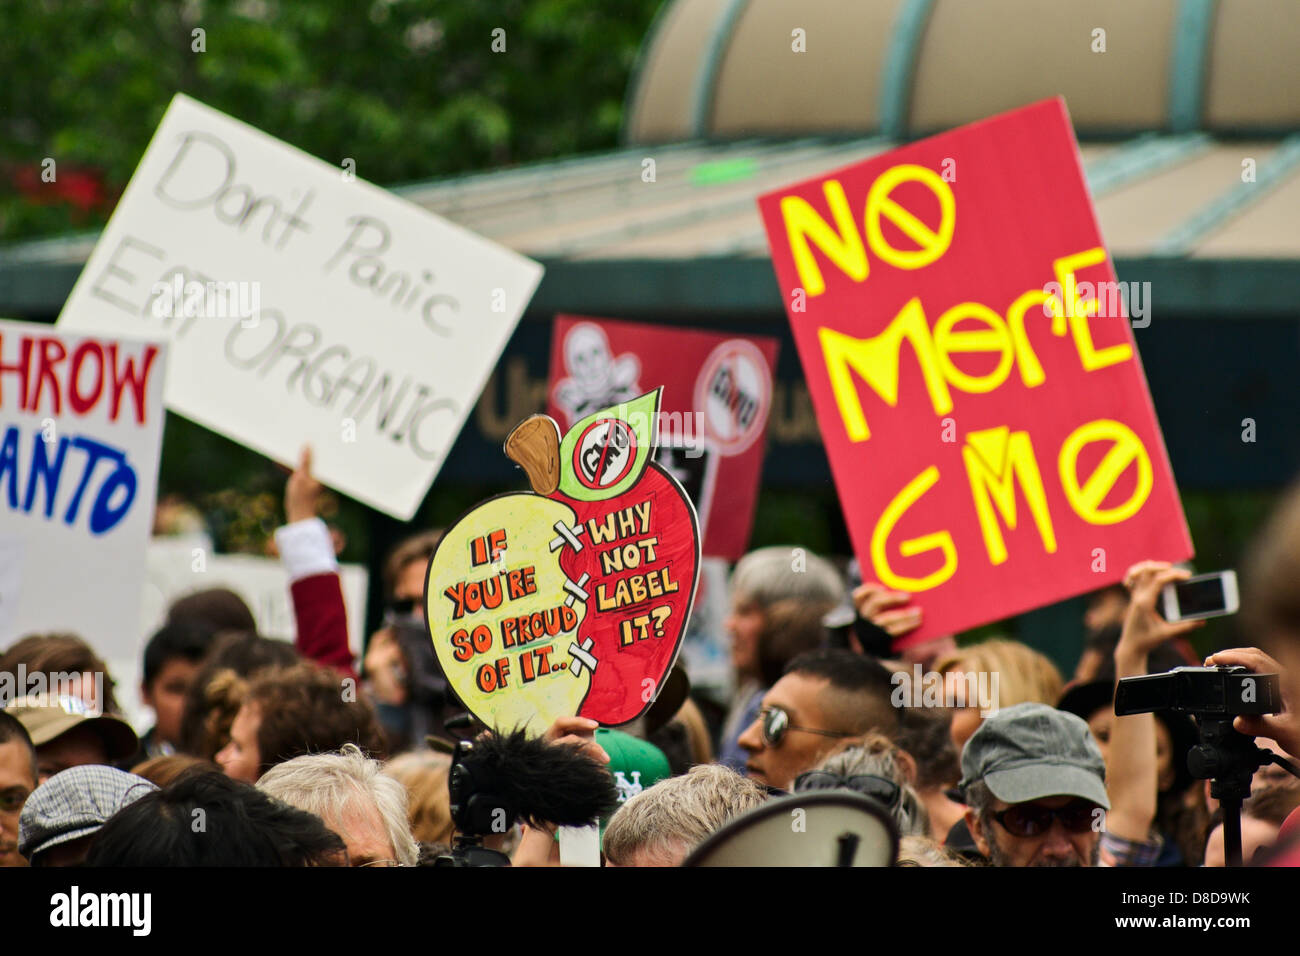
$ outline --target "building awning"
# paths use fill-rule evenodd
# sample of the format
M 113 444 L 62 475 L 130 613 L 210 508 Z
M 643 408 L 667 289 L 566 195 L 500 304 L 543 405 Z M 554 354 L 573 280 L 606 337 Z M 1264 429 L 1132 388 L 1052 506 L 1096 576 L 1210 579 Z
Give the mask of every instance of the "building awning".
M 664 315 L 782 309 L 755 200 L 763 192 L 877 155 L 896 144 L 880 137 L 811 138 L 631 147 L 596 155 L 397 187 L 394 192 L 438 214 L 546 264 L 549 270 L 531 311 L 565 310 Z M 1158 306 L 1169 314 L 1293 315 L 1300 288 L 1300 135 L 1278 140 L 1219 140 L 1195 131 L 1183 134 L 1147 133 L 1117 142 L 1082 144 L 1081 154 L 1105 239 L 1122 280 L 1151 281 Z M 56 315 L 97 237 L 82 235 L 0 248 L 0 315 Z

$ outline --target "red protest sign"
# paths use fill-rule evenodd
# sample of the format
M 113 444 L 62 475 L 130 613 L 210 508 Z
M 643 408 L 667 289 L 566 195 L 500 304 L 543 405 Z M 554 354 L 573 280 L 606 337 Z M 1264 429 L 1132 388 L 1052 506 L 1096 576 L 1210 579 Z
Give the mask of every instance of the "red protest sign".
M 778 348 L 776 339 L 759 336 L 737 336 L 665 326 L 558 315 L 553 334 L 547 414 L 566 428 L 596 409 L 619 404 L 653 387 L 663 386 L 656 460 L 680 482 L 695 505 L 703 534 L 703 555 L 736 561 L 746 549 L 751 531 L 772 396 L 772 379 Z M 725 506 L 715 506 L 715 490 L 726 489 Z
M 1059 97 L 973 124 L 760 197 L 759 202 L 778 276 L 852 539 L 865 576 L 915 595 L 926 616 L 909 643 L 975 626 L 1116 582 L 1132 562 L 1146 558 L 1176 561 L 1192 555 L 1192 546 L 1131 329 L 1117 300 L 1118 286 L 1091 207 L 1064 103 Z

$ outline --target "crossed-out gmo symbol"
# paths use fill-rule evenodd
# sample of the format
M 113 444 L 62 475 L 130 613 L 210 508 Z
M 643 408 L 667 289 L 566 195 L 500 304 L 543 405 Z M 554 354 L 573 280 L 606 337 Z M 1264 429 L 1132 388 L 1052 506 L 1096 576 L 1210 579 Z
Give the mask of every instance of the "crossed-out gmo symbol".
M 716 347 L 704 363 L 695 387 L 695 409 L 703 414 L 704 427 L 720 453 L 725 456 L 740 454 L 749 448 L 762 433 L 766 424 L 772 394 L 771 373 L 764 355 L 753 343 L 743 340 L 730 340 Z
M 580 435 L 574 450 L 574 473 L 583 486 L 596 490 L 609 488 L 619 483 L 629 472 L 636 458 L 637 444 L 635 433 L 627 422 L 617 419 L 599 419 L 586 427 Z

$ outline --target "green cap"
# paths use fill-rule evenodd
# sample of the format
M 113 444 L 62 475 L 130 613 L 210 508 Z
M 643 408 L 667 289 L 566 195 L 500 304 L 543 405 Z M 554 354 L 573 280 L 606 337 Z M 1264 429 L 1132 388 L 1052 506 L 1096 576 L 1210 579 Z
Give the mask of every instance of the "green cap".
M 606 767 L 613 776 L 618 793 L 618 807 L 627 800 L 658 782 L 671 776 L 671 769 L 667 758 L 660 748 L 646 741 L 621 731 L 598 727 L 594 732 L 596 742 L 610 756 L 610 762 Z M 602 842 L 605 828 L 617 807 L 610 815 L 601 819 L 599 831 Z
M 594 733 L 596 743 L 611 757 L 607 768 L 614 777 L 620 805 L 630 798 L 671 775 L 670 765 L 662 750 L 648 742 L 621 731 L 598 727 Z

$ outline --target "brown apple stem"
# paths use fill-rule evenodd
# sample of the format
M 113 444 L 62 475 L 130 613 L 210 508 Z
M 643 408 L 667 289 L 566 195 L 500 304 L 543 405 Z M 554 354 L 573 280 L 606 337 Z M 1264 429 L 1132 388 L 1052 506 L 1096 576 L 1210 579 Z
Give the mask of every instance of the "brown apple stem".
M 558 488 L 560 478 L 559 457 L 559 432 L 556 423 L 546 415 L 533 415 L 511 430 L 504 444 L 504 449 L 508 457 L 521 466 L 527 474 L 533 491 L 539 495 L 548 496 Z

